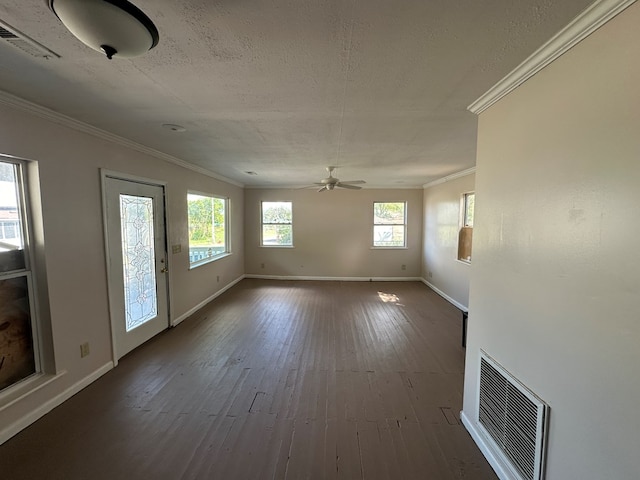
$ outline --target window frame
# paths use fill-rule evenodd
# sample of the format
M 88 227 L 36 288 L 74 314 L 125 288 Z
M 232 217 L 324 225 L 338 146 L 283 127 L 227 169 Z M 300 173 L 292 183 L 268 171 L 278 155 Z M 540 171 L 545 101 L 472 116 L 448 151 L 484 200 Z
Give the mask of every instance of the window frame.
M 269 248 L 294 248 L 294 223 L 293 219 L 294 215 L 294 206 L 293 201 L 287 200 L 260 200 L 260 247 Z M 291 214 L 291 221 L 287 223 L 285 222 L 264 222 L 264 203 L 286 203 L 290 204 Z M 291 244 L 264 244 L 264 229 L 265 225 L 272 225 L 276 226 L 289 225 L 291 229 Z
M 471 192 L 466 192 L 462 194 L 461 202 L 461 216 L 460 227 L 468 227 L 473 228 L 474 218 L 471 219 L 471 224 L 468 224 L 467 222 L 469 203 L 469 196 L 473 196 L 474 200 L 474 210 L 475 208 L 475 191 L 469 191 Z M 472 213 L 472 217 L 475 216 L 473 211 Z
M 472 255 L 472 248 L 473 226 L 475 218 L 475 191 L 461 193 L 460 202 L 460 213 L 458 237 L 458 243 L 456 253 L 456 259 L 461 262 L 468 265 L 471 263 Z M 471 215 L 472 217 L 470 224 L 467 221 L 469 209 L 469 196 L 473 196 L 474 209 Z
M 30 374 L 1 389 L 0 390 L 0 399 L 6 398 L 26 385 L 33 379 L 41 376 L 44 372 L 42 331 L 40 327 L 39 302 L 37 288 L 36 274 L 32 260 L 34 256 L 34 250 L 32 226 L 32 212 L 29 198 L 27 172 L 28 166 L 26 161 L 2 155 L 0 159 L 0 163 L 14 165 L 15 181 L 17 188 L 16 194 L 18 217 L 18 224 L 16 228 L 20 231 L 21 239 L 21 247 L 24 257 L 24 266 L 4 271 L 0 270 L 0 281 L 24 277 L 27 288 L 29 311 L 29 321 L 31 329 L 31 339 L 33 351 L 34 371 Z
M 189 256 L 189 270 L 218 260 L 231 254 L 230 237 L 230 198 L 225 196 L 192 190 L 187 190 L 187 237 L 188 243 L 187 248 Z M 224 203 L 224 251 L 204 257 L 194 261 L 191 261 L 191 244 L 189 207 L 190 195 L 208 198 L 214 200 L 222 200 Z M 212 220 L 212 228 L 213 226 L 213 218 Z
M 373 220 L 372 233 L 372 249 L 408 249 L 407 235 L 408 229 L 408 201 L 374 201 L 372 207 L 372 216 Z M 376 212 L 376 204 L 404 204 L 403 213 L 403 224 L 391 223 L 376 223 L 375 210 Z M 389 226 L 396 227 L 401 225 L 403 228 L 403 245 L 376 245 L 375 234 L 375 226 Z

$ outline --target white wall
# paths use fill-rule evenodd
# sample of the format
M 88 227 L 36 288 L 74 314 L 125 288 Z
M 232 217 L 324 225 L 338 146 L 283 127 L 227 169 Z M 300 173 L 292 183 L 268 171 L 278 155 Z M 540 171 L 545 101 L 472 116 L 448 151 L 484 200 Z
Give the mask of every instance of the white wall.
M 387 189 L 337 190 L 320 193 L 313 189 L 247 189 L 245 193 L 245 231 L 246 273 L 252 275 L 302 277 L 419 278 L 421 269 L 422 204 L 422 189 Z M 407 201 L 407 249 L 372 249 L 373 233 L 373 201 L 397 202 Z M 294 248 L 282 248 L 260 247 L 260 201 L 293 201 Z M 406 265 L 406 270 L 402 270 L 402 265 Z
M 509 95 L 480 115 L 476 184 L 478 207 L 476 212 L 470 294 L 470 309 L 463 414 L 473 422 L 477 417 L 477 382 L 479 349 L 485 350 L 551 406 L 547 480 L 594 479 L 637 480 L 640 476 L 640 346 L 640 324 L 638 308 L 640 296 L 640 228 L 638 202 L 640 187 L 640 64 L 637 53 L 640 42 L 640 6 L 637 2 Z
M 463 194 L 474 191 L 475 187 L 475 174 L 471 173 L 431 186 L 427 186 L 424 191 L 424 235 L 422 269 L 422 278 L 435 290 L 460 308 L 467 310 L 469 296 L 470 264 L 458 260 L 458 236 L 461 225 L 461 198 Z
M 51 325 L 56 371 L 60 375 L 39 390 L 9 405 L 6 398 L 0 397 L 0 442 L 22 425 L 44 413 L 81 384 L 105 371 L 112 360 L 111 338 L 108 305 L 101 198 L 100 168 L 167 182 L 169 244 L 182 244 L 182 254 L 170 255 L 171 317 L 176 320 L 244 273 L 243 189 L 91 135 L 77 131 L 10 106 L 0 105 L 0 153 L 37 161 L 39 171 L 44 247 L 48 280 L 47 291 L 50 305 Z M 231 203 L 231 232 L 233 255 L 193 270 L 188 270 L 188 255 L 186 197 L 188 189 L 228 196 Z M 84 342 L 90 342 L 90 355 L 81 359 L 79 345 Z

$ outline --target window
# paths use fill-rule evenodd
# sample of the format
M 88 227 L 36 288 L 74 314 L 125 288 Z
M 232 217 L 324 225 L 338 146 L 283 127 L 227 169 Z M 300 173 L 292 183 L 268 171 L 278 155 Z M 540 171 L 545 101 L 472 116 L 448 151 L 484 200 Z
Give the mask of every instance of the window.
M 3 355 L 0 359 L 0 390 L 3 390 L 40 371 L 33 289 L 33 281 L 30 260 L 26 219 L 26 207 L 24 200 L 23 164 L 0 160 L 0 319 L 0 351 Z
M 406 202 L 374 202 L 373 247 L 406 247 Z
M 472 240 L 474 217 L 475 195 L 473 192 L 462 194 L 461 205 L 461 226 L 458 241 L 458 259 L 467 262 L 471 261 Z
M 463 195 L 463 227 L 473 227 L 474 213 L 475 193 L 467 193 Z
M 262 226 L 261 241 L 261 246 L 284 246 L 289 247 L 293 246 L 292 233 L 292 202 L 270 202 L 264 201 L 261 205 L 261 222 Z
M 228 238 L 228 199 L 219 197 L 193 193 L 188 193 L 187 199 L 188 209 L 189 255 L 190 266 L 197 266 L 216 259 L 229 253 Z

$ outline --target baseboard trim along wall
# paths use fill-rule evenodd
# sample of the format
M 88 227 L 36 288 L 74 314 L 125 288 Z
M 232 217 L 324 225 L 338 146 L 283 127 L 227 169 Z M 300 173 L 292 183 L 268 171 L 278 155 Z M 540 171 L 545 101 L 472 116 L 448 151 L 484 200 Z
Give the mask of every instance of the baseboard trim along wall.
M 177 325 L 190 316 L 195 313 L 216 298 L 231 288 L 247 276 L 241 275 L 236 279 L 231 282 L 189 310 L 181 315 L 171 322 L 171 326 L 173 327 Z
M 264 275 L 246 274 L 244 278 L 276 280 L 301 280 L 324 281 L 360 281 L 364 282 L 373 281 L 379 282 L 388 281 L 419 281 L 422 279 L 418 277 L 335 277 L 313 276 L 308 276 Z
M 476 427 L 474 423 L 467 416 L 463 410 L 460 414 L 460 418 L 463 424 L 482 453 L 500 480 L 519 480 L 518 478 L 510 474 L 508 468 L 494 453 L 485 440 L 484 437 Z
M 17 420 L 1 431 L 0 432 L 0 445 L 36 421 L 83 389 L 114 368 L 113 361 L 107 363 L 90 374 L 47 401 L 37 408 Z
M 439 295 L 464 312 L 468 312 L 468 307 L 462 304 L 451 297 L 436 287 L 425 279 L 421 278 L 420 280 L 426 285 Z

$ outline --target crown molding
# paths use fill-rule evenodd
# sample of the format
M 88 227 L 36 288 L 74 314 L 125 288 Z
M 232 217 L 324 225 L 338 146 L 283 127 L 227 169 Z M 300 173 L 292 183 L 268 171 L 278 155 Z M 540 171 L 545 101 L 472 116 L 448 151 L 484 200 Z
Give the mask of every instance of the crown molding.
M 430 182 L 426 184 L 424 184 L 422 188 L 426 189 L 427 188 L 444 183 L 449 181 L 475 173 L 476 168 L 475 166 L 470 168 L 460 171 Z
M 300 190 L 313 191 L 320 188 L 320 186 L 310 185 L 305 186 L 303 185 L 245 185 L 244 188 L 248 190 L 275 190 L 273 189 L 282 190 Z M 360 186 L 362 190 L 372 190 L 376 189 L 381 190 L 414 190 L 424 188 L 420 185 L 407 185 L 403 184 L 393 185 L 376 185 L 369 184 Z M 342 189 L 338 187 L 335 191 L 346 191 L 346 189 Z
M 637 0 L 597 0 L 580 14 L 571 22 L 501 80 L 477 100 L 466 108 L 474 114 L 480 114 L 555 60 L 636 1 Z
M 190 163 L 173 156 L 143 145 L 60 113 L 16 96 L 4 91 L 0 90 L 0 104 L 6 105 L 26 112 L 52 122 L 101 139 L 136 151 L 196 172 L 239 187 L 244 187 L 243 184 L 196 165 Z

